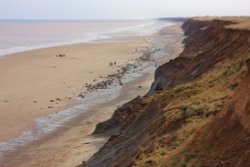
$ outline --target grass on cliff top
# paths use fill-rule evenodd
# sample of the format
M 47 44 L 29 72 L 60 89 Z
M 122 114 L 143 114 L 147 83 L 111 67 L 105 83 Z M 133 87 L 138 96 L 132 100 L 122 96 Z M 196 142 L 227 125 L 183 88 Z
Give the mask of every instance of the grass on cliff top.
M 173 132 L 164 134 L 154 141 L 154 148 L 150 153 L 144 152 L 136 162 L 136 166 L 150 167 L 155 166 L 166 166 L 165 158 L 184 145 L 192 136 L 196 131 L 202 128 L 211 117 L 221 111 L 224 106 L 226 101 L 230 99 L 235 89 L 245 75 L 247 69 L 244 61 L 239 60 L 229 63 L 225 63 L 216 68 L 205 75 L 199 80 L 190 83 L 179 85 L 171 89 L 165 91 L 157 95 L 158 103 L 158 107 L 164 111 L 165 122 L 162 126 L 164 129 L 178 120 L 182 120 L 182 126 Z M 171 167 L 194 166 L 199 166 L 201 160 L 197 159 L 193 159 L 189 157 L 188 152 L 184 155 L 172 160 L 170 164 Z
M 226 26 L 226 28 L 230 29 L 245 30 L 250 31 L 250 17 L 197 17 L 192 19 L 195 19 L 193 20 L 204 21 L 211 21 L 215 20 L 224 21 L 230 21 L 234 23 L 234 24 Z

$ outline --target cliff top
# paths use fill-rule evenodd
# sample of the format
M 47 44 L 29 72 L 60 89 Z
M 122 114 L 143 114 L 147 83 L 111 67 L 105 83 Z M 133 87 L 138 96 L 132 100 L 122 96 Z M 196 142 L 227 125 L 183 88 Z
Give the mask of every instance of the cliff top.
M 233 22 L 234 24 L 226 26 L 226 28 L 231 29 L 246 30 L 250 30 L 250 17 L 197 17 L 192 19 L 195 19 L 193 20 L 202 21 L 210 21 L 214 20 L 227 21 Z

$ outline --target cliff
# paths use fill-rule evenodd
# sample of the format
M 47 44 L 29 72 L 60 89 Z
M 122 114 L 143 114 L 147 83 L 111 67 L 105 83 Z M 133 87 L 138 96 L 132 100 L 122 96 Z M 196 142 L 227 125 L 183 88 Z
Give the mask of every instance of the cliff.
M 169 164 L 166 166 L 178 166 L 182 164 L 193 166 L 191 165 L 210 167 L 250 167 L 250 83 L 250 59 L 247 60 L 248 71 L 247 75 L 237 88 L 232 98 L 225 106 L 221 112 L 194 135 L 192 140 L 186 143 L 185 148 L 165 160 L 165 164 Z
M 111 119 L 98 125 L 94 134 L 99 135 L 111 135 L 109 141 L 88 161 L 83 163 L 82 166 L 93 167 L 101 167 L 160 166 L 164 167 L 169 166 L 207 166 L 211 167 L 216 166 L 250 166 L 249 151 L 250 153 L 250 123 L 250 106 L 250 91 L 249 86 L 250 78 L 249 69 L 250 65 L 248 57 L 249 55 L 250 33 L 248 29 L 239 27 L 230 27 L 239 24 L 236 20 L 229 19 L 190 19 L 185 22 L 182 27 L 185 32 L 186 37 L 184 41 L 186 47 L 179 57 L 165 64 L 158 68 L 155 74 L 155 80 L 148 94 L 143 97 L 138 97 L 116 110 Z

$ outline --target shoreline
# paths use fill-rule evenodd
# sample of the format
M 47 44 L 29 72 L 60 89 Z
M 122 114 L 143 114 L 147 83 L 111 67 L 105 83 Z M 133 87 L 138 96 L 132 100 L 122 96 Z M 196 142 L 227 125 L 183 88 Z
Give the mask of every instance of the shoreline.
M 107 41 L 126 37 L 127 30 L 135 30 L 140 34 L 134 36 L 144 36 L 151 35 L 158 32 L 162 28 L 168 25 L 169 23 L 172 24 L 171 22 L 162 21 L 155 19 L 148 19 L 144 20 L 125 20 L 127 21 L 122 23 L 117 20 L 117 22 L 113 20 L 106 20 L 106 24 L 109 23 L 109 26 L 105 25 L 105 22 L 102 23 L 93 21 L 91 25 L 84 21 L 75 21 L 69 23 L 75 23 L 76 27 L 67 24 L 69 21 L 58 21 L 60 22 L 55 21 L 58 24 L 66 24 L 67 31 L 61 34 L 61 36 L 65 35 L 69 31 L 74 33 L 76 32 L 80 34 L 78 35 L 69 36 L 62 38 L 58 36 L 54 38 L 58 38 L 62 39 L 53 41 L 50 38 L 46 40 L 43 38 L 39 40 L 40 42 L 35 41 L 35 43 L 28 40 L 28 45 L 27 43 L 23 43 L 19 45 L 9 45 L 0 49 L 0 59 L 6 57 L 10 55 L 33 51 L 43 49 L 73 45 L 91 43 L 98 43 Z M 58 33 L 58 31 L 55 31 L 53 25 L 54 21 L 41 21 L 36 22 L 39 26 L 33 24 L 29 25 L 34 21 L 28 22 L 24 21 L 24 22 L 20 21 L 19 23 L 24 23 L 21 25 L 15 24 L 19 22 L 17 21 L 12 22 L 17 28 L 18 34 L 23 34 L 27 36 L 37 35 L 30 32 L 25 32 L 23 29 L 26 23 L 34 29 L 38 29 L 43 32 L 46 38 L 49 32 L 49 35 Z M 155 24 L 159 24 L 159 23 L 163 24 L 158 27 L 153 28 L 148 26 Z M 100 27 L 104 25 L 104 29 L 98 29 L 92 32 L 91 30 L 96 28 L 92 26 Z M 6 25 L 8 22 L 1 22 L 0 20 L 0 24 Z M 90 33 L 83 34 L 86 31 L 90 31 Z M 148 29 L 144 32 L 141 32 L 141 30 L 145 30 L 145 28 Z M 48 32 L 42 30 L 48 28 Z M 79 29 L 83 31 L 79 32 Z M 129 36 L 133 36 L 132 34 Z M 93 27 L 90 29 L 88 28 Z
M 110 75 L 107 76 L 107 83 L 104 82 L 106 81 L 99 82 L 102 83 L 100 88 L 100 83 L 98 87 L 98 83 L 94 85 L 91 85 L 89 90 L 90 92 L 103 87 L 108 88 L 105 86 L 107 86 L 111 83 L 115 80 L 119 79 L 118 80 L 120 81 L 115 83 L 119 86 L 122 86 L 120 80 L 127 71 L 130 71 L 139 66 L 141 65 L 136 66 L 132 63 L 128 63 L 130 64 L 125 65 L 125 69 L 122 73 L 122 71 L 119 71 L 118 73 Z M 155 65 L 153 65 L 156 69 L 156 66 L 160 64 L 162 61 L 162 59 L 158 59 L 158 61 L 157 61 L 154 59 L 149 61 Z M 112 101 L 116 101 L 117 98 L 119 99 L 120 98 L 124 99 L 124 94 L 120 93 L 122 94 L 118 94 L 117 97 L 111 98 L 110 100 L 112 104 Z M 149 87 L 151 83 L 152 79 L 153 81 L 152 74 L 149 73 L 155 70 L 149 69 L 148 74 L 149 74 L 151 75 L 151 79 L 147 79 L 148 85 Z M 155 54 L 155 52 L 161 52 L 162 51 L 157 48 L 153 48 L 156 50 L 150 51 L 150 54 L 151 56 Z M 134 75 L 134 78 L 138 78 L 138 76 L 135 75 L 136 74 L 137 73 L 132 71 L 131 76 L 133 76 Z M 110 115 L 115 109 L 113 104 L 113 109 L 112 107 L 108 110 L 111 112 Z M 124 79 L 125 81 L 123 82 L 132 82 L 133 80 L 132 81 L 128 80 L 126 81 L 126 78 Z M 132 92 L 133 96 L 138 93 Z M 124 100 L 120 103 L 122 104 L 125 102 Z M 103 102 L 103 105 L 106 105 L 104 104 L 108 102 Z M 145 88 L 143 89 L 148 90 L 148 88 Z M 82 99 L 86 98 L 84 94 L 83 96 L 85 97 Z M 106 117 L 103 121 L 106 119 L 109 119 L 107 118 Z M 114 86 L 112 86 L 110 87 L 114 88 Z M 142 95 L 146 93 L 145 91 Z M 143 61 L 147 61 L 146 59 Z M 143 88 L 139 88 L 137 89 L 141 89 Z M 161 55 L 159 53 L 157 54 Z M 146 76 L 146 74 L 143 75 Z M 108 81 L 112 81 L 112 82 L 110 82 Z M 83 116 L 85 114 L 84 112 Z M 99 121 L 95 122 L 98 123 L 98 122 Z M 104 143 L 105 142 L 101 143 L 104 144 Z M 93 131 L 93 126 L 92 129 Z M 169 26 L 168 28 L 170 28 Z M 169 59 L 171 59 L 170 57 Z M 141 71 L 140 69 L 139 71 Z M 129 100 L 128 98 L 127 100 Z M 164 51 L 165 53 L 165 50 Z M 164 60 L 164 57 L 163 58 Z

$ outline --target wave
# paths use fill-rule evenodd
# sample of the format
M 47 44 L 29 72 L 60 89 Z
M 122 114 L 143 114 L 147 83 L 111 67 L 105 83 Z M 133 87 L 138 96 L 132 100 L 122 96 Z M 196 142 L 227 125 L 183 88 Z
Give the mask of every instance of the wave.
M 77 38 L 73 39 L 63 42 L 56 42 L 50 43 L 50 42 L 42 44 L 38 44 L 33 46 L 32 45 L 26 46 L 21 46 L 8 48 L 0 49 L 0 58 L 3 57 L 16 53 L 25 52 L 25 51 L 29 51 L 46 48 L 55 47 L 60 46 L 73 44 L 88 43 L 94 42 L 94 41 L 103 39 L 107 39 L 110 37 L 96 33 L 92 33 L 90 32 L 86 34 L 85 35 L 83 38 Z

